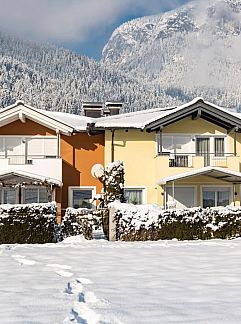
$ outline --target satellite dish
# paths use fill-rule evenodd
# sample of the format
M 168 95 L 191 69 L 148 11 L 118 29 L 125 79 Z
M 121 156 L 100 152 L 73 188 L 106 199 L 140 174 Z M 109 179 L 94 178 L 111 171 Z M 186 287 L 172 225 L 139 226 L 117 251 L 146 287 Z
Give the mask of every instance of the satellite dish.
M 101 178 L 104 174 L 104 169 L 103 165 L 99 164 L 96 164 L 92 166 L 91 171 L 92 176 L 96 178 Z

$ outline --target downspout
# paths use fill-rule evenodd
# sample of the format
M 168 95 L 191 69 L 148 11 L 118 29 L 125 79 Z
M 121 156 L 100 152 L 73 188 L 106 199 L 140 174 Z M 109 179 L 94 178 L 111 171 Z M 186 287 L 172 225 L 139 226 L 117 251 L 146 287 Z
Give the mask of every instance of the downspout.
M 57 128 L 56 130 L 57 140 L 57 158 L 60 158 L 60 132 Z
M 162 132 L 163 128 L 164 127 L 160 126 L 159 130 L 158 134 L 159 132 L 158 136 L 159 134 L 158 149 L 158 154 L 161 155 L 162 153 Z
M 114 162 L 114 141 L 115 129 L 112 129 L 111 132 L 111 136 L 112 134 L 111 139 L 111 162 Z
M 236 126 L 234 129 L 234 156 L 237 156 L 237 138 L 236 133 L 238 130 L 238 129 Z

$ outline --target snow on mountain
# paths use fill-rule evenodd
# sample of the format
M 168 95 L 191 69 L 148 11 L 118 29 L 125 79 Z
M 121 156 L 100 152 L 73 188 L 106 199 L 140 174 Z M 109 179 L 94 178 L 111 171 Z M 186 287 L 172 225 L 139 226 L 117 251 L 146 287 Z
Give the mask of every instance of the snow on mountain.
M 20 99 L 33 106 L 49 110 L 69 112 L 78 114 L 81 113 L 81 105 L 82 101 L 121 101 L 126 103 L 126 109 L 139 110 L 158 106 L 163 104 L 162 99 L 156 91 L 155 86 L 147 84 L 141 80 L 124 73 L 116 71 L 110 67 L 105 67 L 105 65 L 74 53 L 68 50 L 59 48 L 45 44 L 39 44 L 22 40 L 0 32 L 0 107 L 4 107 L 11 104 Z
M 141 79 L 155 87 L 157 92 L 162 92 L 162 101 L 170 104 L 170 97 L 178 103 L 186 101 L 196 96 L 201 96 L 210 101 L 223 106 L 241 109 L 241 0 L 203 0 L 190 2 L 179 8 L 163 14 L 135 19 L 123 24 L 115 30 L 103 50 L 102 62 L 109 67 L 126 72 L 130 76 Z

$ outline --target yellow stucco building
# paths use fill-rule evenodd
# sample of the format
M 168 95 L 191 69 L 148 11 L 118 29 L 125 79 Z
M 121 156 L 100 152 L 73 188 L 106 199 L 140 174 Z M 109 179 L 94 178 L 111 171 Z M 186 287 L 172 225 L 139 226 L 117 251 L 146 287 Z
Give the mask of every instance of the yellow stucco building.
M 148 110 L 101 118 L 96 121 L 95 128 L 105 130 L 105 165 L 114 160 L 123 160 L 125 169 L 125 189 L 127 200 L 133 203 L 156 203 L 166 208 L 177 208 L 199 206 L 206 207 L 211 206 L 240 205 L 240 192 L 241 174 L 240 170 L 241 154 L 241 115 L 207 102 L 200 98 L 196 98 L 192 102 L 178 107 L 162 108 Z

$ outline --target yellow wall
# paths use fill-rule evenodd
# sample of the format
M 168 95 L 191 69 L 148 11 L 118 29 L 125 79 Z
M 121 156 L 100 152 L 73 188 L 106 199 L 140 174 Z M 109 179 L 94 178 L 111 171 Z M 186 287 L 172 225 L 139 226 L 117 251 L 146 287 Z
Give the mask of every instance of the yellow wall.
M 114 137 L 114 160 L 123 160 L 125 169 L 125 186 L 142 186 L 147 188 L 147 203 L 157 203 L 162 205 L 164 202 L 163 188 L 157 184 L 158 180 L 165 177 L 186 172 L 204 167 L 204 162 L 203 157 L 194 157 L 192 167 L 184 168 L 169 167 L 169 156 L 157 156 L 156 132 L 148 133 L 143 131 L 132 129 L 127 131 L 123 130 L 116 130 Z M 193 121 L 190 116 L 168 126 L 163 129 L 163 134 L 168 133 L 177 133 L 203 135 L 226 135 L 227 131 L 220 127 L 201 118 Z M 199 196 L 201 185 L 210 184 L 230 184 L 223 181 L 218 181 L 205 175 L 180 181 L 179 184 L 192 184 L 196 183 L 198 187 L 198 196 Z M 111 163 L 111 131 L 105 131 L 105 164 Z M 240 171 L 240 157 L 234 157 L 232 156 L 227 159 L 227 163 L 226 167 L 233 170 Z M 234 153 L 233 132 L 228 135 L 228 153 Z M 237 152 L 241 154 L 241 134 L 237 134 Z M 239 192 L 239 188 L 234 189 Z
M 125 186 L 139 186 L 148 187 L 147 194 L 147 202 L 156 201 L 157 197 L 157 188 L 155 176 L 155 160 L 154 158 L 156 150 L 155 133 L 150 133 L 142 132 L 139 130 L 130 130 L 127 132 L 124 130 L 116 130 L 114 138 L 114 160 L 121 160 L 124 162 L 125 174 Z M 111 163 L 111 132 L 106 130 L 105 137 L 105 164 Z

